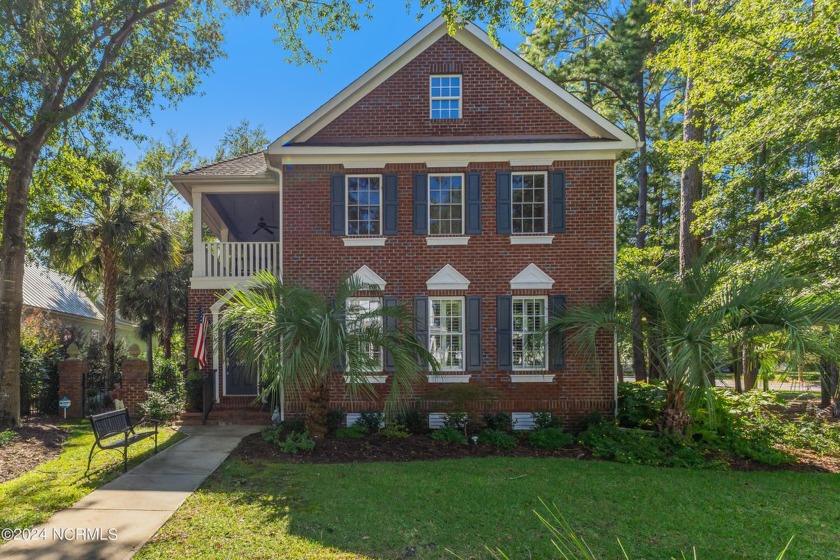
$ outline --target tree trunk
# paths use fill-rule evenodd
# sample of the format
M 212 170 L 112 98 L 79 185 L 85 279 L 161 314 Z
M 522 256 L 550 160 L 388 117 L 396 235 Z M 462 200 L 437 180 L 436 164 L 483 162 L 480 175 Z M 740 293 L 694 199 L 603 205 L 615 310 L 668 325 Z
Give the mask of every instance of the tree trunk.
M 681 175 L 679 254 L 679 268 L 681 277 L 692 267 L 700 252 L 700 240 L 691 230 L 696 217 L 694 209 L 695 203 L 700 200 L 702 189 L 702 173 L 700 169 L 698 157 L 693 156 Z M 701 111 L 694 106 L 693 92 L 694 86 L 692 77 L 690 73 L 686 78 L 684 97 L 683 143 L 688 144 L 701 143 L 704 139 L 703 129 L 701 123 Z M 697 14 L 696 0 L 690 0 L 691 14 Z M 690 152 L 694 151 L 694 147 L 689 147 Z
M 835 417 L 838 411 L 837 407 L 838 399 L 838 386 L 840 383 L 838 367 L 836 363 L 825 360 L 821 360 L 820 382 L 821 388 L 821 408 L 825 408 L 832 407 L 832 412 Z
M 664 364 L 662 360 L 662 347 L 660 339 L 654 334 L 649 334 L 647 343 L 648 347 L 648 354 L 649 370 L 648 377 L 650 381 L 662 379 L 664 375 Z
M 33 171 L 50 129 L 38 129 L 24 139 L 17 148 L 10 164 L 6 189 L 6 201 L 0 250 L 0 427 L 20 424 L 20 322 L 22 310 L 23 276 L 26 251 L 26 218 L 29 194 Z
M 103 281 L 104 322 L 105 362 L 109 388 L 117 381 L 116 374 L 115 344 L 116 334 L 116 295 L 119 275 L 117 258 L 110 248 L 105 248 L 102 252 Z
M 150 333 L 146 338 L 146 352 L 149 380 L 154 382 L 154 368 L 153 349 L 152 344 L 154 335 Z
M 742 394 L 743 390 L 741 375 L 742 367 L 742 361 L 738 345 L 734 345 L 731 350 L 732 356 L 732 368 L 734 377 L 735 391 Z
M 647 377 L 644 350 L 644 345 L 642 329 L 642 311 L 636 296 L 633 298 L 632 319 L 631 327 L 632 333 L 632 363 L 634 375 L 636 381 L 645 381 Z
M 163 313 L 161 317 L 161 339 L 163 348 L 164 356 L 167 360 L 171 359 L 172 353 L 173 320 L 169 313 Z
M 685 400 L 685 392 L 683 388 L 678 388 L 666 387 L 667 394 L 665 407 L 663 411 L 662 420 L 662 429 L 668 432 L 681 435 L 685 433 L 685 429 L 690 425 L 690 417 L 686 411 Z
M 747 391 L 754 389 L 758 373 L 758 368 L 753 365 L 748 345 L 742 345 L 742 369 L 744 377 L 744 390 Z
M 321 385 L 314 390 L 307 393 L 305 428 L 311 437 L 316 438 L 322 438 L 326 436 L 327 432 L 327 415 L 329 399 L 327 383 L 325 380 Z

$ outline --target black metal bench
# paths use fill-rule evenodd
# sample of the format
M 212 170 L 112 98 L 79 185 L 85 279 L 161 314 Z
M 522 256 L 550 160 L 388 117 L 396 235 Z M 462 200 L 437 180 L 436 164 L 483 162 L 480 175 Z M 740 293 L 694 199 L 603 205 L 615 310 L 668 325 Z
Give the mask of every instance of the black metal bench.
M 124 472 L 127 472 L 127 450 L 130 445 L 153 436 L 155 441 L 155 454 L 157 450 L 158 421 L 142 419 L 138 424 L 132 424 L 127 409 L 121 409 L 100 414 L 89 417 L 95 438 L 89 456 L 87 468 L 84 476 L 87 477 L 92 459 L 95 453 L 101 450 L 122 450 Z M 136 432 L 135 428 L 143 425 L 153 426 L 154 430 Z

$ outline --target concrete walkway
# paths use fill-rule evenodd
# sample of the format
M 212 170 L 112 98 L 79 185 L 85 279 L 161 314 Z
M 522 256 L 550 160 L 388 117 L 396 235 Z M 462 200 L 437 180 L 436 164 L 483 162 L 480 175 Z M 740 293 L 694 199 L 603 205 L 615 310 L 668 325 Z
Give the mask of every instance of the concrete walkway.
M 54 515 L 48 522 L 33 529 L 36 539 L 24 541 L 13 541 L 0 548 L 0 557 L 5 560 L 30 559 L 46 560 L 65 559 L 118 559 L 129 558 L 161 527 L 186 499 L 211 474 L 218 468 L 243 437 L 259 430 L 260 426 L 186 426 L 181 428 L 189 437 L 154 456 L 123 475 L 94 491 L 69 508 Z

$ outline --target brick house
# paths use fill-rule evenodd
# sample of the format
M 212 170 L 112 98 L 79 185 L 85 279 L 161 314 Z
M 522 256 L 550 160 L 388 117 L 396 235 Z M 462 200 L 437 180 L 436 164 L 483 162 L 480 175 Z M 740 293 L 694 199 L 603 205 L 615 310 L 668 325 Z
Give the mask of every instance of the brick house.
M 421 396 L 448 383 L 482 384 L 502 396 L 492 408 L 515 414 L 525 426 L 532 411 L 551 411 L 572 420 L 592 411 L 610 412 L 615 404 L 616 366 L 614 342 L 609 336 L 600 341 L 601 366 L 596 372 L 556 339 L 538 343 L 534 330 L 563 307 L 601 302 L 613 293 L 615 252 L 615 158 L 623 151 L 636 148 L 636 141 L 505 48 L 495 49 L 482 29 L 470 24 L 451 37 L 443 20 L 438 18 L 264 150 L 171 177 L 173 182 L 194 209 L 194 269 L 190 294 L 191 318 L 201 306 L 217 321 L 223 312 L 218 298 L 261 268 L 327 293 L 345 276 L 354 275 L 381 287 L 385 299 L 413 306 L 419 332 L 445 370 L 418 388 L 418 408 L 435 414 L 435 403 Z M 230 419 L 254 405 L 259 383 L 226 352 L 223 335 L 215 348 L 209 339 L 211 360 L 205 374 L 214 376 L 215 410 L 226 410 Z M 377 409 L 381 403 L 349 400 L 339 371 L 330 386 L 332 405 L 353 413 Z M 389 378 L 385 370 L 369 379 L 387 392 Z M 301 413 L 304 403 L 286 401 L 284 415 Z M 201 242 L 202 222 L 216 235 L 219 241 Z

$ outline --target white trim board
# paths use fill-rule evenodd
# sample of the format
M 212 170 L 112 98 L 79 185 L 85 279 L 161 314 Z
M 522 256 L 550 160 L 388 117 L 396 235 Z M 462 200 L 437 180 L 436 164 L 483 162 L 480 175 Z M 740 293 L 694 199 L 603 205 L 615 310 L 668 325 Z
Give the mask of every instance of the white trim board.
M 550 290 L 555 282 L 552 278 L 533 263 L 531 263 L 510 280 L 510 286 L 512 290 Z
M 451 265 L 447 264 L 426 281 L 427 290 L 467 290 L 471 282 Z

